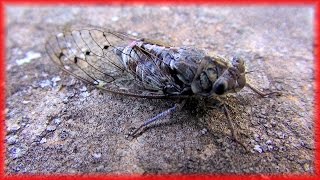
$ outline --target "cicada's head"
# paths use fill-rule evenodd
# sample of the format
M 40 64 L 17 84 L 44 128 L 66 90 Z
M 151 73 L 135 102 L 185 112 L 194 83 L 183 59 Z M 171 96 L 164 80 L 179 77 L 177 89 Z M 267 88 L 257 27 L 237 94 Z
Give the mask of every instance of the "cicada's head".
M 214 94 L 219 95 L 223 95 L 229 93 L 234 93 L 239 91 L 244 87 L 246 83 L 245 72 L 245 67 L 244 60 L 238 57 L 234 57 L 232 60 L 232 66 L 225 70 L 222 75 L 218 77 L 218 78 L 214 83 L 212 87 Z
M 197 72 L 191 85 L 191 88 L 194 94 L 197 94 L 205 96 L 223 95 L 229 93 L 233 93 L 237 92 L 243 88 L 246 84 L 245 73 L 245 69 L 244 60 L 237 57 L 233 58 L 231 66 L 226 63 L 222 58 L 218 57 L 206 57 L 198 68 Z

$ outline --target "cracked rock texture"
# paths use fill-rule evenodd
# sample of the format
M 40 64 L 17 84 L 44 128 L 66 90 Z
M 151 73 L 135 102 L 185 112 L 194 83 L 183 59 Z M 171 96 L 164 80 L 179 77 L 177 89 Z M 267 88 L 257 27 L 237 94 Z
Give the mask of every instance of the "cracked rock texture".
M 6 43 L 7 104 L 6 115 L 6 172 L 10 174 L 25 173 L 130 173 L 138 174 L 162 173 L 314 173 L 314 63 L 313 48 L 314 6 L 280 6 L 276 7 L 268 6 L 234 6 L 230 7 L 224 6 L 140 6 L 35 7 L 21 6 L 6 6 Z M 173 106 L 175 100 L 156 100 L 133 98 L 106 93 L 81 82 L 60 71 L 46 56 L 44 44 L 49 36 L 76 25 L 98 26 L 163 41 L 178 46 L 193 46 L 211 53 L 220 55 L 229 59 L 236 55 L 243 57 L 250 72 L 247 76 L 249 82 L 254 86 L 265 91 L 281 91 L 283 96 L 262 98 L 248 89 L 224 98 L 231 107 L 230 114 L 241 141 L 251 152 L 247 152 L 231 138 L 230 128 L 221 109 L 207 106 L 203 100 L 190 100 L 184 109 L 170 117 L 162 120 L 135 139 L 126 138 L 127 133 L 144 121 Z

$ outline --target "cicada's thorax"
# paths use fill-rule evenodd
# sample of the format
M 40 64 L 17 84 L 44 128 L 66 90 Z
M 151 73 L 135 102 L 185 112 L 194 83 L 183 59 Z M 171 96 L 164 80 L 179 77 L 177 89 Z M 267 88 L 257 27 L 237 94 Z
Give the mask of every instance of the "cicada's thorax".
M 195 49 L 187 48 L 174 48 L 161 46 L 138 41 L 122 49 L 121 58 L 125 67 L 139 78 L 148 89 L 160 90 L 169 95 L 177 95 L 181 94 L 190 95 L 194 94 L 204 96 L 221 95 L 230 92 L 236 92 L 243 88 L 245 84 L 244 67 L 243 60 L 238 59 L 234 59 L 231 66 L 220 57 L 211 57 L 205 56 L 204 52 Z M 141 49 L 149 53 L 141 53 Z M 140 51 L 138 51 L 134 48 L 138 46 Z

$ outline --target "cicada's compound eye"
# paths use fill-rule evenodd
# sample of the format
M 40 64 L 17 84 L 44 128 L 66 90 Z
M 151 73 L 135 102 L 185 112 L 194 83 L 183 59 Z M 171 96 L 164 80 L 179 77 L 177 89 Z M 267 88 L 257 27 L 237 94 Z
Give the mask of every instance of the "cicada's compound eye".
M 228 86 L 226 81 L 222 80 L 222 81 L 215 83 L 214 88 L 213 86 L 214 93 L 218 95 L 222 95 L 226 92 L 228 87 L 226 86 Z
M 241 73 L 245 72 L 245 68 L 244 61 L 242 58 L 235 56 L 237 57 L 233 57 L 232 62 L 233 67 L 234 67 L 240 71 L 240 73 Z
M 233 57 L 232 62 L 232 64 L 244 64 L 244 60 L 239 57 L 235 56 L 237 57 Z

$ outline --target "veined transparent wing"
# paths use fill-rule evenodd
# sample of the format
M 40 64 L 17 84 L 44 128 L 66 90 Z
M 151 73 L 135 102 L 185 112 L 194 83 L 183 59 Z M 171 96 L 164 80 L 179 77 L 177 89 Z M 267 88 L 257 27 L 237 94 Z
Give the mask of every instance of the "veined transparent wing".
M 144 40 L 130 36 L 126 34 L 112 31 L 95 28 L 88 28 L 84 29 L 67 31 L 53 36 L 47 41 L 45 46 L 47 53 L 52 61 L 56 64 L 63 70 L 79 79 L 92 85 L 105 90 L 109 92 L 121 94 L 138 97 L 153 98 L 164 98 L 169 97 L 159 89 L 145 88 L 148 84 L 140 80 L 134 72 L 129 70 L 130 67 L 126 67 L 121 59 L 121 55 L 125 54 L 126 58 L 131 58 L 132 54 L 138 54 L 150 57 L 149 60 L 152 61 L 157 57 L 143 49 L 138 47 L 134 48 L 135 53 L 125 52 L 124 53 L 123 48 L 128 46 L 134 42 Z

